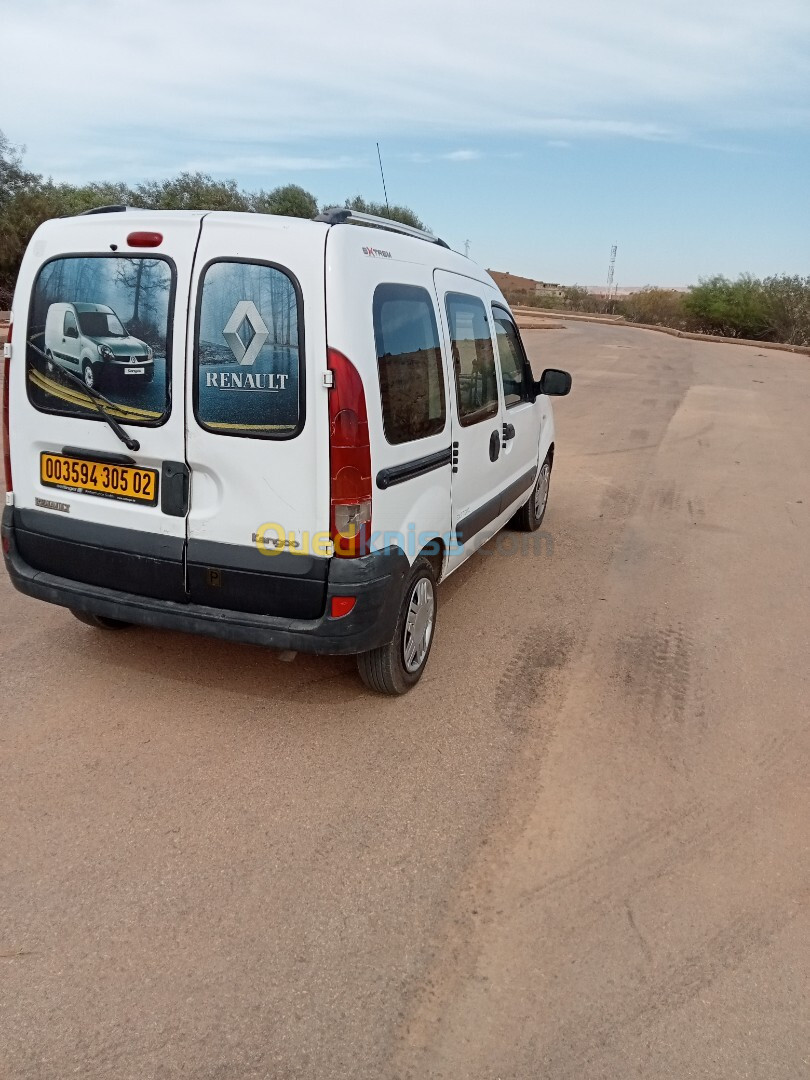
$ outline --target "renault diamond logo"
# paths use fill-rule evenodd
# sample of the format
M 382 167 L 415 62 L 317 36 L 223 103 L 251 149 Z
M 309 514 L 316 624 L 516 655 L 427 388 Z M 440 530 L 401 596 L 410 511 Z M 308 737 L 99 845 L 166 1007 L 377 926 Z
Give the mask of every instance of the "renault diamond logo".
M 223 330 L 223 336 L 241 366 L 249 366 L 254 363 L 269 336 L 269 331 L 256 306 L 252 301 L 244 300 L 238 303 Z M 246 343 L 240 335 L 240 330 L 246 321 L 253 333 Z

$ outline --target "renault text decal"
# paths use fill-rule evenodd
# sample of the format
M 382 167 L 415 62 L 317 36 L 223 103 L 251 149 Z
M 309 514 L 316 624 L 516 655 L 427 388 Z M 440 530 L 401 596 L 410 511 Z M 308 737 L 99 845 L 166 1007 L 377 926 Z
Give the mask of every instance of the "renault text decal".
M 247 373 L 222 371 L 224 372 L 206 372 L 206 387 L 214 387 L 221 390 L 261 391 L 268 392 L 277 392 L 285 390 L 289 375 L 272 373 Z

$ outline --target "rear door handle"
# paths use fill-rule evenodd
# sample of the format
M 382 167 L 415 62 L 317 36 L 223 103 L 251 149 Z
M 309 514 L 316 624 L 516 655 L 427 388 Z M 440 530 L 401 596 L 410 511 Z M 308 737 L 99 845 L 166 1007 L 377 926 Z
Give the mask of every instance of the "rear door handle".
M 163 461 L 161 475 L 161 509 L 164 514 L 179 517 L 185 517 L 188 511 L 189 501 L 189 483 L 190 471 L 185 462 L 173 461 Z
M 489 452 L 490 460 L 493 462 L 497 460 L 499 456 L 501 446 L 501 442 L 499 432 L 496 430 L 491 433 L 489 448 Z

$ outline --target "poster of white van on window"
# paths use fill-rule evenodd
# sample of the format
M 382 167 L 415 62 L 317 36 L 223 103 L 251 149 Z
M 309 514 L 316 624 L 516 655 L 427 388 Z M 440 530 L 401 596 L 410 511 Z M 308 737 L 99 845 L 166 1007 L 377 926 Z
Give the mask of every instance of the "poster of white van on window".
M 195 412 L 200 425 L 222 434 L 285 438 L 295 432 L 299 425 L 300 336 L 298 295 L 290 277 L 282 270 L 272 266 L 234 261 L 218 261 L 208 266 L 204 273 L 197 320 Z
M 118 256 L 69 256 L 48 261 L 39 271 L 32 294 L 26 349 L 28 393 L 33 404 L 41 410 L 100 419 L 92 396 L 100 393 L 116 410 L 115 415 L 131 423 L 158 424 L 168 415 L 170 374 L 169 335 L 174 289 L 173 267 L 164 259 Z

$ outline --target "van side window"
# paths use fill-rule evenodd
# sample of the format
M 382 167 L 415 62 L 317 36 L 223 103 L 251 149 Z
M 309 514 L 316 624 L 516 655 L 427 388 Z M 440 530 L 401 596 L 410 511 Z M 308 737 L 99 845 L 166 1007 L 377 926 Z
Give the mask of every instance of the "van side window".
M 469 426 L 496 415 L 498 411 L 498 395 L 493 347 L 485 307 L 478 297 L 460 293 L 447 293 L 446 306 L 451 340 L 454 365 L 459 417 L 462 426 Z
M 75 315 L 71 310 L 67 310 L 64 317 L 63 332 L 63 336 L 68 337 L 78 337 L 78 328 Z
M 427 290 L 421 287 L 395 284 L 381 284 L 375 290 L 373 301 L 373 317 L 385 437 L 390 444 L 399 444 L 428 437 L 442 431 L 445 426 L 446 415 L 443 366 L 438 329 L 432 300 Z
M 194 357 L 194 414 L 201 426 L 220 435 L 259 438 L 288 438 L 299 433 L 303 422 L 303 312 L 300 288 L 290 272 L 274 264 L 242 261 L 228 258 L 212 261 L 204 270 L 198 293 Z
M 527 399 L 527 363 L 516 327 L 511 317 L 505 309 L 493 305 L 493 317 L 506 407 L 514 406 Z

